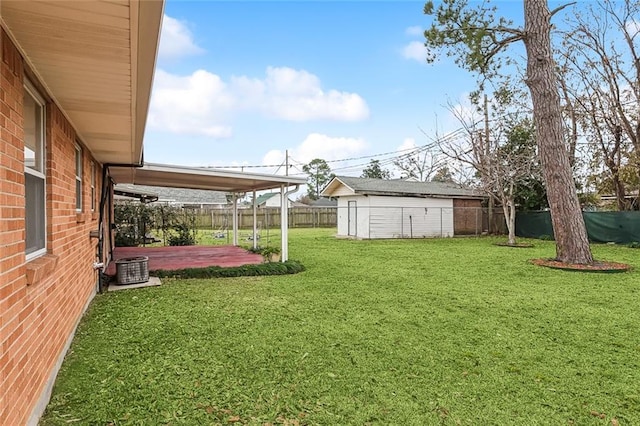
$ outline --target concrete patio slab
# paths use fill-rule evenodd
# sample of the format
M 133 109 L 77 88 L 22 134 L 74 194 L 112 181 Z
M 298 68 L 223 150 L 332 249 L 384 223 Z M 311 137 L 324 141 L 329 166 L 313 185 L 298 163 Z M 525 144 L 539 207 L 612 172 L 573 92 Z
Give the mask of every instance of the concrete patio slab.
M 140 288 L 156 286 L 160 286 L 161 282 L 160 278 L 156 277 L 149 277 L 149 281 L 142 283 L 131 284 L 125 285 L 118 285 L 115 283 L 110 283 L 108 287 L 108 291 L 118 291 L 123 290 Z

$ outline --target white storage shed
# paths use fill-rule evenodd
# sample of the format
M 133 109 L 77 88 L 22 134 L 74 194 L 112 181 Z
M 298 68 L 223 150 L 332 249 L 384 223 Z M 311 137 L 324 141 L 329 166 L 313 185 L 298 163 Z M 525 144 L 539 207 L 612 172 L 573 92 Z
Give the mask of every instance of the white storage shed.
M 321 196 L 338 198 L 337 222 L 338 226 L 338 236 L 365 239 L 400 238 L 450 237 L 456 234 L 456 227 L 463 233 L 461 223 L 476 220 L 482 222 L 481 202 L 484 197 L 473 190 L 449 183 L 411 181 L 398 179 L 390 180 L 336 176 L 327 185 L 322 192 Z

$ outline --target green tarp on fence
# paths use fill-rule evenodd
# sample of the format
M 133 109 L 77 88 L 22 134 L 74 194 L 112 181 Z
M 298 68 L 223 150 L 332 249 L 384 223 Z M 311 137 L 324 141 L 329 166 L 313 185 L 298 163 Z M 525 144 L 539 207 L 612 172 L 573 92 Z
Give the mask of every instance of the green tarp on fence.
M 583 212 L 588 235 L 591 242 L 608 242 L 621 243 L 640 242 L 640 211 L 627 211 L 625 212 Z M 516 218 L 516 235 L 521 237 L 536 238 L 548 238 L 553 236 L 553 228 L 551 222 L 550 214 L 547 210 L 540 212 L 535 212 L 517 213 Z

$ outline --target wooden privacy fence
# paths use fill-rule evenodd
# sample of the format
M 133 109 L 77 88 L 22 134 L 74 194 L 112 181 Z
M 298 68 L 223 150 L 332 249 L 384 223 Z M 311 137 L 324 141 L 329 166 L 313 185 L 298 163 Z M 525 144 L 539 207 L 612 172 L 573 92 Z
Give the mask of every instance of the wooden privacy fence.
M 337 227 L 337 208 L 333 207 L 292 207 L 288 209 L 288 223 L 290 228 Z M 222 209 L 202 210 L 195 210 L 196 216 L 196 226 L 201 229 L 226 230 L 232 228 L 232 221 L 233 210 L 230 208 L 220 208 Z M 279 228 L 281 223 L 280 208 L 276 207 L 264 207 L 257 209 L 256 217 L 258 225 L 261 229 L 272 228 Z M 253 209 L 238 209 L 238 227 L 241 229 L 251 229 L 253 226 Z
M 477 207 L 435 207 L 387 206 L 357 206 L 351 207 L 338 207 L 338 235 L 369 239 L 388 238 L 430 238 L 458 236 L 483 235 L 488 233 L 497 234 L 506 234 L 506 225 L 502 211 L 494 208 L 491 220 L 491 228 L 489 228 L 489 216 L 487 208 Z
M 288 223 L 290 228 L 308 228 L 337 227 L 338 207 L 290 207 L 288 211 Z M 457 235 L 480 235 L 488 230 L 488 217 L 486 208 L 456 207 L 453 208 L 457 231 Z M 228 230 L 232 229 L 232 208 L 227 208 L 196 210 L 196 225 L 199 229 Z M 258 227 L 262 229 L 274 229 L 280 227 L 280 208 L 276 207 L 257 208 L 257 219 Z M 238 228 L 243 229 L 251 229 L 253 225 L 253 209 L 238 209 Z M 506 233 L 506 226 L 501 209 L 494 209 L 492 229 L 494 233 Z

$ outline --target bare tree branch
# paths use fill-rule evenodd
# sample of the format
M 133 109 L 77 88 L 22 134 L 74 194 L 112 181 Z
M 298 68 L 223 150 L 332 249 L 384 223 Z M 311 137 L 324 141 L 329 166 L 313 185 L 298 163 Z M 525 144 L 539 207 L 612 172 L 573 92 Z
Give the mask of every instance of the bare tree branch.
M 574 1 L 560 6 L 550 11 L 549 18 L 551 18 L 556 14 L 564 9 L 577 3 L 578 2 Z

